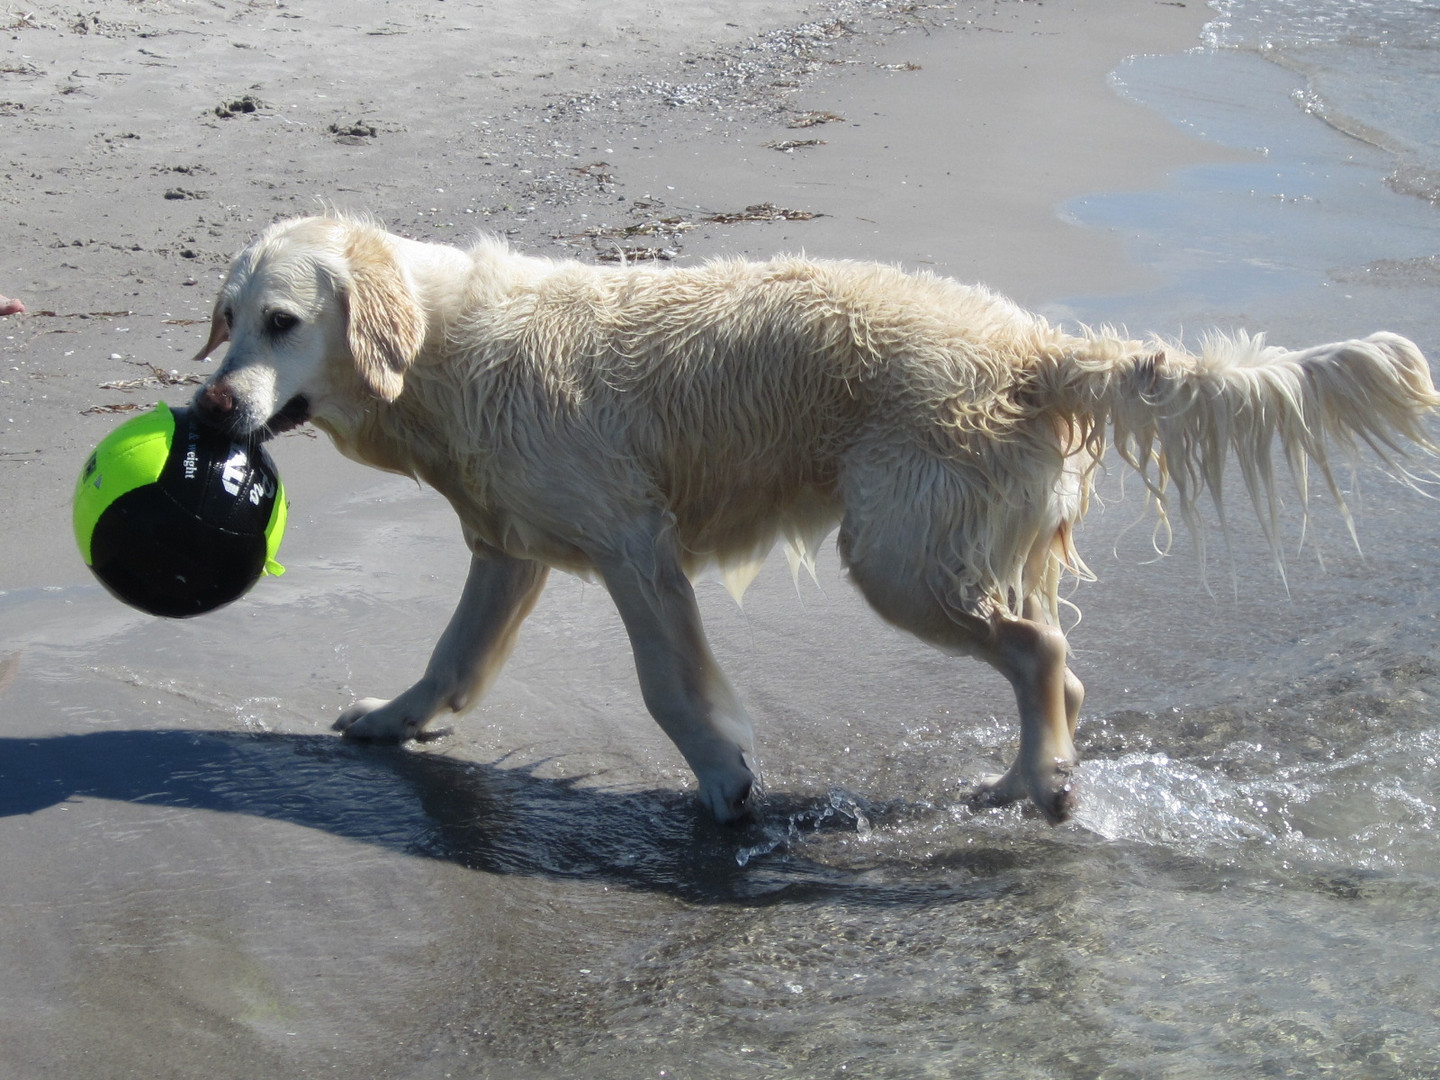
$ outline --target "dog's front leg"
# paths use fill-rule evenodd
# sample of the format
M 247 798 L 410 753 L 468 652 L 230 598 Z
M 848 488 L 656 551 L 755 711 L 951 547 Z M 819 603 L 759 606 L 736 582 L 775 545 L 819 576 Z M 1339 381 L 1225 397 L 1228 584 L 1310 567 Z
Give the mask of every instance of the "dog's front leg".
M 693 590 L 680 562 L 678 547 L 672 531 L 663 525 L 653 534 L 637 537 L 620 550 L 592 557 L 620 613 L 631 642 L 642 691 L 648 710 L 681 752 L 698 779 L 700 800 L 720 822 L 734 821 L 747 815 L 747 800 L 756 777 L 745 760 L 752 751 L 753 731 L 749 718 L 713 658 L 705 638 Z
M 364 698 L 342 714 L 333 727 L 350 738 L 397 742 L 417 737 L 429 721 L 445 709 L 462 712 L 482 695 L 512 650 L 521 622 L 533 607 L 547 578 L 548 568 L 541 563 L 512 558 L 494 551 L 474 555 L 459 605 L 438 642 L 421 679 L 393 700 Z

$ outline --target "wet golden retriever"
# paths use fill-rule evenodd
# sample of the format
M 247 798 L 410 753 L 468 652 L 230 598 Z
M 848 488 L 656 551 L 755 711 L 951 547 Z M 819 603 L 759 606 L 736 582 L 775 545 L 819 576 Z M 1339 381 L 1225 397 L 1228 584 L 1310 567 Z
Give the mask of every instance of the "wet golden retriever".
M 1245 337 L 1211 339 L 1200 354 L 1100 333 L 1068 334 L 986 290 L 875 264 L 784 258 L 763 262 L 722 260 L 691 268 L 599 267 L 523 256 L 493 241 L 466 250 L 403 239 L 356 219 L 329 215 L 275 224 L 237 257 L 220 292 L 203 358 L 228 339 L 223 363 L 194 400 L 201 413 L 236 436 L 258 436 L 312 420 L 351 458 L 423 479 L 453 504 L 474 558 L 459 604 L 419 681 L 393 700 L 360 700 L 335 725 L 351 738 L 412 739 L 441 711 L 469 708 L 498 671 L 552 567 L 599 576 L 613 598 L 630 638 L 646 706 L 698 776 L 700 800 L 721 821 L 743 815 L 753 785 L 751 721 L 709 651 L 688 576 L 706 563 L 721 566 L 737 593 L 777 539 L 804 562 L 838 522 L 838 549 L 851 578 L 882 618 L 947 652 L 986 660 L 1012 683 L 1021 716 L 1019 752 L 1006 774 L 984 780 L 980 795 L 995 804 L 1030 797 L 1052 822 L 1071 812 L 1072 736 L 1084 691 L 1069 667 L 1056 596 L 1062 574 L 1086 575 L 1071 537 L 1107 446 L 1143 476 L 1162 515 L 1169 506 L 1191 520 L 1199 493 L 1217 489 L 1227 455 L 1238 459 L 1258 506 L 1273 505 L 1272 442 L 1295 470 L 1310 462 L 1330 482 L 1327 449 L 1367 443 L 1393 457 L 1402 438 L 1428 446 L 1420 421 L 1438 402 L 1425 359 L 1412 343 L 1390 333 L 1291 353 Z

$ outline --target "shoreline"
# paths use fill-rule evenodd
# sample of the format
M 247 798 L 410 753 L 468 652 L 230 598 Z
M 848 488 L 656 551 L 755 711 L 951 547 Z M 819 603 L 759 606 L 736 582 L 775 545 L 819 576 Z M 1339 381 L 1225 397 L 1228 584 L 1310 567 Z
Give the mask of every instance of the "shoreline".
M 760 232 L 735 225 L 690 234 L 686 254 L 763 254 L 800 248 L 818 257 L 858 258 L 931 269 L 966 282 L 984 284 L 1031 308 L 1078 289 L 1122 292 L 1154 278 L 1130 258 L 1118 237 L 1067 222 L 1059 212 L 1065 201 L 1094 192 L 1122 193 L 1155 187 L 1176 170 L 1240 156 L 1184 132 L 1160 114 L 1114 93 L 1108 76 L 1129 55 L 1178 52 L 1199 42 L 1203 7 L 1156 4 L 1147 19 L 1119 9 L 1057 12 L 1048 6 L 1014 5 L 995 17 L 937 35 L 902 30 L 876 41 L 868 71 L 817 81 L 796 92 L 790 115 L 830 118 L 830 122 L 797 130 L 782 123 L 762 128 L 726 157 L 705 145 L 678 144 L 622 158 L 644 191 L 675 186 L 667 177 L 686 176 L 690 183 L 674 191 L 674 204 L 690 211 L 766 201 L 817 215 L 811 220 L 773 223 Z M 820 144 L 777 153 L 772 146 L 813 141 Z M 933 101 L 947 104 L 926 116 L 922 110 Z

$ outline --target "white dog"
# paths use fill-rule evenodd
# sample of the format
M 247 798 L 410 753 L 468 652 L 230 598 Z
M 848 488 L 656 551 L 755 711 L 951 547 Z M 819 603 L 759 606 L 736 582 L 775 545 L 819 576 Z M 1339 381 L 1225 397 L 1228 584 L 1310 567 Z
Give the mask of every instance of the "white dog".
M 838 522 L 838 549 L 852 579 L 880 616 L 950 654 L 977 656 L 1013 684 L 1021 720 L 1019 752 L 1010 770 L 981 787 L 994 804 L 1030 796 L 1052 822 L 1067 818 L 1081 682 L 1068 670 L 1056 599 L 1062 573 L 1087 574 L 1071 542 L 1107 445 L 1143 476 L 1163 516 L 1168 501 L 1190 521 L 1201 490 L 1217 492 L 1226 455 L 1233 449 L 1259 506 L 1273 506 L 1271 441 L 1302 478 L 1308 460 L 1330 480 L 1326 445 L 1352 450 L 1361 440 L 1393 458 L 1399 436 L 1429 447 L 1420 422 L 1438 399 L 1424 357 L 1410 341 L 1388 333 L 1292 353 L 1247 338 L 1211 340 L 1200 356 L 1104 334 L 1069 335 L 985 290 L 877 265 L 784 258 L 766 262 L 716 261 L 696 268 L 598 267 L 525 257 L 489 241 L 469 251 L 403 239 L 352 219 L 332 215 L 278 223 L 238 255 L 218 296 L 210 338 L 197 360 L 229 340 L 223 364 L 194 400 L 201 413 L 236 436 L 262 436 L 313 419 L 349 457 L 432 484 L 457 510 L 474 559 L 460 601 L 419 682 L 393 700 L 363 699 L 335 724 L 351 738 L 412 739 L 441 711 L 469 708 L 500 668 L 551 567 L 599 576 L 615 601 L 632 643 L 646 705 L 697 775 L 701 801 L 721 821 L 743 815 L 752 785 L 750 720 L 709 652 L 688 576 L 717 563 L 740 590 L 778 538 L 805 561 Z

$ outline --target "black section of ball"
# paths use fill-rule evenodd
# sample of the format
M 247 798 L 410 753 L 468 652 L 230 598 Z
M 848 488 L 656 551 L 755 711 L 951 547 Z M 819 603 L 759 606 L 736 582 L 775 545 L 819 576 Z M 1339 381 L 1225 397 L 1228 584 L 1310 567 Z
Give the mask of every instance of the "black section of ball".
M 183 618 L 212 611 L 239 598 L 251 588 L 267 568 L 267 530 L 283 492 L 275 465 L 263 447 L 238 444 L 217 430 L 199 422 L 188 409 L 175 408 L 175 433 L 159 479 L 119 495 L 97 520 L 91 538 L 91 566 L 98 579 L 120 600 L 154 615 Z

